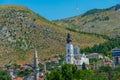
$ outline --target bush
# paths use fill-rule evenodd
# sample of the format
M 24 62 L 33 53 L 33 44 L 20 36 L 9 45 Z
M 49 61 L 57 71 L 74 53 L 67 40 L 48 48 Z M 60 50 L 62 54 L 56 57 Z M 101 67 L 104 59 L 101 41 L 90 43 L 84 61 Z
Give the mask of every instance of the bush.
M 10 75 L 5 71 L 1 71 L 0 69 L 0 80 L 12 80 Z

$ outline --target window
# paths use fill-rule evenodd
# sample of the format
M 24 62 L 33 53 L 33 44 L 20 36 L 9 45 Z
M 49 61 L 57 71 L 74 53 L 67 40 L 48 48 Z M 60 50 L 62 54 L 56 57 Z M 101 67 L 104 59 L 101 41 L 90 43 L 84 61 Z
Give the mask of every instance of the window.
M 68 54 L 70 52 L 69 48 L 68 50 Z
M 68 59 L 68 63 L 70 60 L 71 59 Z
M 77 62 L 78 64 L 78 61 Z
M 70 57 L 70 55 L 67 56 Z

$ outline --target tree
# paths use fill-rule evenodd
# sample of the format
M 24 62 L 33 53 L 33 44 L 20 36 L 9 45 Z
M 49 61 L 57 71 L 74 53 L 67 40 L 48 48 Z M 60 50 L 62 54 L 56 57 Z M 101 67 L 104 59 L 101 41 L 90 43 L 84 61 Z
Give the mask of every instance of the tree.
M 63 76 L 65 80 L 73 80 L 73 74 L 76 72 L 77 68 L 75 65 L 69 64 L 65 64 L 67 65 L 63 65 L 62 68 L 62 76 Z
M 47 80 L 80 80 L 80 79 L 84 80 L 88 79 L 86 80 L 93 80 L 91 79 L 92 77 L 90 76 L 93 76 L 93 71 L 91 70 L 78 70 L 76 66 L 71 64 L 66 64 L 62 66 L 62 69 L 58 69 L 54 71 L 53 71 L 49 74 L 47 74 Z
M 67 64 L 63 65 L 61 69 L 56 69 L 58 70 L 53 71 L 49 74 L 47 74 L 47 79 L 50 80 L 73 80 L 74 78 L 74 74 L 76 73 L 77 69 L 78 68 L 74 65 L 70 64 Z
M 0 69 L 0 80 L 12 80 L 10 75 L 5 71 L 1 71 Z
M 100 70 L 104 72 L 106 72 L 106 77 L 107 75 L 108 80 L 111 80 L 111 74 L 112 68 L 109 66 L 104 66 L 100 67 Z
M 49 74 L 47 74 L 47 80 L 64 80 L 62 76 L 61 72 L 58 68 L 56 71 L 53 71 Z
M 25 69 L 24 71 L 20 71 L 18 72 L 18 76 L 22 77 L 27 76 L 33 72 L 33 70 L 31 69 Z

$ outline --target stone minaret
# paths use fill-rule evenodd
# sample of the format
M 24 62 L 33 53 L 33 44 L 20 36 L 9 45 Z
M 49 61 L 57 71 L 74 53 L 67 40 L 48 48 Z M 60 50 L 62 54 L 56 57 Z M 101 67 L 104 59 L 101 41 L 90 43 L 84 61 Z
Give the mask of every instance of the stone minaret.
M 75 63 L 74 62 L 74 54 L 73 49 L 72 40 L 70 34 L 68 33 L 66 40 L 67 44 L 66 42 L 66 60 L 65 58 L 66 62 L 66 63 L 71 64 Z
M 34 52 L 34 80 L 39 80 L 39 71 L 38 64 L 38 60 L 37 51 L 35 47 Z

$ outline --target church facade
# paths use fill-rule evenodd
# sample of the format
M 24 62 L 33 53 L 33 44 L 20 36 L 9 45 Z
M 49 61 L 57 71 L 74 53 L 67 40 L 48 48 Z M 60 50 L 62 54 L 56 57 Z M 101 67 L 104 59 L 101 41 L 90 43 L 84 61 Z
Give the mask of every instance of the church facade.
M 80 50 L 78 46 L 73 46 L 72 44 L 72 40 L 70 34 L 68 34 L 67 36 L 66 43 L 67 41 L 66 46 L 66 53 L 65 62 L 68 64 L 74 64 L 80 69 L 81 69 L 81 65 L 84 63 L 87 65 L 89 65 L 89 57 L 88 59 L 84 53 L 82 54 L 81 55 Z

